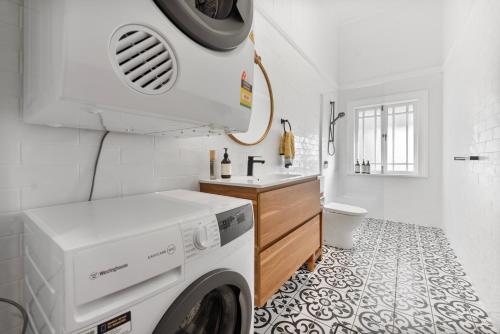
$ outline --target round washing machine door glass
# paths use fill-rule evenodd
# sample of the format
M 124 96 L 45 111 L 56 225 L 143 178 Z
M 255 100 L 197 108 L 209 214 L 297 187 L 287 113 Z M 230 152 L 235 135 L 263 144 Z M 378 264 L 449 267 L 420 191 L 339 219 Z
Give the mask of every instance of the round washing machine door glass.
M 154 0 L 159 9 L 182 31 L 189 37 L 196 42 L 208 48 L 219 51 L 232 50 L 241 44 L 248 36 L 251 29 L 253 18 L 253 0 Z
M 251 293 L 248 285 L 243 276 L 233 271 L 221 269 L 208 273 L 190 285 L 174 302 L 166 312 L 154 330 L 153 334 L 249 334 L 252 318 L 252 306 Z

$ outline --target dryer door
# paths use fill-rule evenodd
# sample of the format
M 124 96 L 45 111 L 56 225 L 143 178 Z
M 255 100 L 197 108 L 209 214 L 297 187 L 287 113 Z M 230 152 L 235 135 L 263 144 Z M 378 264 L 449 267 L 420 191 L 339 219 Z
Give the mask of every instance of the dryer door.
M 153 0 L 156 4 L 163 12 L 179 29 L 196 42 L 208 48 L 215 50 L 222 51 L 234 49 L 246 39 L 251 29 L 253 18 L 253 0 Z
M 188 287 L 175 301 L 166 312 L 154 330 L 153 334 L 244 334 L 249 333 L 252 319 L 252 305 L 251 294 L 248 284 L 243 276 L 233 271 L 221 269 L 206 274 Z

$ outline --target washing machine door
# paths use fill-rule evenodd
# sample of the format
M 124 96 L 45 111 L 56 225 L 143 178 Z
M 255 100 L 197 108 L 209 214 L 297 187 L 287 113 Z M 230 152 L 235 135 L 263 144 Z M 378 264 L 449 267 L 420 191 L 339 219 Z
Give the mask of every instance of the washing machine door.
M 222 269 L 208 273 L 190 285 L 175 301 L 166 312 L 154 330 L 153 334 L 249 334 L 252 318 L 252 299 L 250 289 L 244 277 L 238 273 L 228 270 Z
M 206 47 L 214 50 L 223 51 L 234 49 L 242 43 L 247 37 L 251 29 L 253 18 L 253 0 L 153 0 L 159 8 L 179 29 L 196 42 Z

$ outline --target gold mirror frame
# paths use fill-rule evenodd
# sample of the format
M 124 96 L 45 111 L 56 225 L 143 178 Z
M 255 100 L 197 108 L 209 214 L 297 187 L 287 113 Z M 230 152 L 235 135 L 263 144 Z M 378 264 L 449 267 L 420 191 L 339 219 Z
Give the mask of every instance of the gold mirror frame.
M 261 58 L 255 51 L 254 56 L 254 63 L 258 65 L 264 76 L 268 90 L 270 101 L 270 112 L 268 124 L 266 129 L 263 135 L 256 141 L 252 143 L 247 143 L 240 140 L 232 134 L 228 135 L 231 139 L 239 144 L 246 146 L 253 146 L 258 144 L 262 142 L 266 138 L 270 131 L 273 122 L 274 112 L 274 100 L 272 88 L 270 80 L 266 70 L 262 63 Z

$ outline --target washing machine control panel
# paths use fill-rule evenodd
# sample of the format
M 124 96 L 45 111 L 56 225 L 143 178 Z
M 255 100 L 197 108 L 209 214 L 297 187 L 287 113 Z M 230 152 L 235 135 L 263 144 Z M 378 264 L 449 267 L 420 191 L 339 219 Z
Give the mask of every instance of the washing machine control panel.
M 213 249 L 220 247 L 221 241 L 218 224 L 214 215 L 210 216 L 207 216 L 194 220 L 190 222 L 181 224 L 181 229 L 183 237 L 183 241 L 185 252 L 186 261 L 189 261 L 195 258 L 199 255 L 204 254 Z
M 231 209 L 212 215 L 205 216 L 188 222 L 183 223 L 180 225 L 182 233 L 186 262 L 194 259 L 209 252 L 214 249 L 221 247 L 236 239 L 251 230 L 253 226 L 253 209 L 251 203 L 243 206 Z
M 218 213 L 216 216 L 219 228 L 220 235 L 221 239 L 221 246 L 223 246 L 239 237 L 244 234 L 248 231 L 253 227 L 253 209 L 251 203 L 243 206 L 222 212 Z
M 210 244 L 209 234 L 209 230 L 208 226 L 204 225 L 196 228 L 193 234 L 193 243 L 195 247 L 199 250 L 203 250 L 207 248 Z

